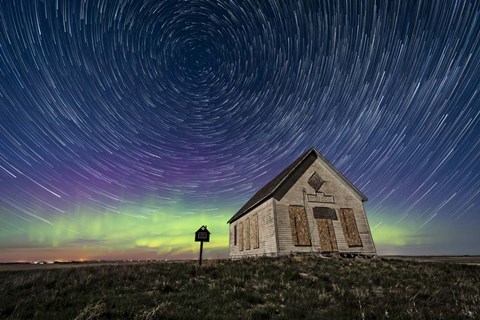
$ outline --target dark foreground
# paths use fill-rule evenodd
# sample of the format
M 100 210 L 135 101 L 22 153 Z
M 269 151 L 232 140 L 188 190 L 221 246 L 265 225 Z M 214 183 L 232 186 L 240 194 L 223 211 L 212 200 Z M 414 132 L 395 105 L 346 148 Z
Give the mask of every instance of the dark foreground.
M 346 319 L 476 319 L 480 318 L 480 266 L 440 263 L 424 263 L 408 261 L 377 259 L 368 260 L 350 259 L 325 259 L 309 257 L 285 257 L 232 261 L 225 260 L 209 261 L 201 268 L 193 263 L 150 263 L 123 265 L 102 265 L 89 267 L 15 271 L 0 272 L 0 318 L 49 319 L 95 319 L 114 318 L 143 319 L 266 319 L 270 318 L 299 319 L 341 318 Z

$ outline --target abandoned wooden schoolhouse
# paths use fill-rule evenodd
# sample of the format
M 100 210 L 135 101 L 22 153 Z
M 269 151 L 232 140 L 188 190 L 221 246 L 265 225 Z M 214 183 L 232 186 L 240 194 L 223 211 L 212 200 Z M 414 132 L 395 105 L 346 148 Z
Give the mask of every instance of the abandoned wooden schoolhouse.
M 368 223 L 363 203 L 368 198 L 350 182 L 319 153 L 313 148 L 303 154 L 261 189 L 228 221 L 230 230 L 229 245 L 229 254 L 231 258 L 250 256 L 273 256 L 297 253 L 329 254 L 333 253 L 363 255 L 369 256 L 377 255 Z

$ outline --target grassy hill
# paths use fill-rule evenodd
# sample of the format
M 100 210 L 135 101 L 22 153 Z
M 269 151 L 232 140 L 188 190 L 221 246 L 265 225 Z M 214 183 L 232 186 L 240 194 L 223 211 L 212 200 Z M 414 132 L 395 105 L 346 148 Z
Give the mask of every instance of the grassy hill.
M 140 319 L 322 319 L 340 318 L 345 319 L 420 319 L 424 318 L 445 319 L 480 319 L 480 267 L 476 266 L 375 259 L 370 260 L 303 257 L 283 257 L 233 261 L 225 260 L 207 261 L 201 268 L 193 262 L 179 263 L 147 263 L 132 265 L 117 265 L 74 268 L 0 272 L 0 318 L 75 319 L 119 318 Z

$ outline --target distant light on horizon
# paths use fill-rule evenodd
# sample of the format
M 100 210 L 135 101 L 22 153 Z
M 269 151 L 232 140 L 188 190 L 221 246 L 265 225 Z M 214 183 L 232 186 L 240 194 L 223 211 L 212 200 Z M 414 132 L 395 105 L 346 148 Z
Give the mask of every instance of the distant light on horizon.
M 308 148 L 315 147 L 369 198 L 366 209 L 378 253 L 421 254 L 480 254 L 480 233 L 474 228 L 480 224 L 480 73 L 480 1 L 366 2 L 252 0 L 220 2 L 208 0 L 175 1 L 105 0 L 91 1 L 1 1 L 0 50 L 0 260 L 155 259 L 196 258 L 198 248 L 192 233 L 205 223 L 213 235 L 205 250 L 206 258 L 228 256 L 228 219 L 259 189 Z

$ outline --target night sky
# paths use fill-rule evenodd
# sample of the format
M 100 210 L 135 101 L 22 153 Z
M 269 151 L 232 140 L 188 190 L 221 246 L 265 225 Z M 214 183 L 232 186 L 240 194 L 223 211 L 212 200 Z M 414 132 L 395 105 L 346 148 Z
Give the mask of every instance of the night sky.
M 228 242 L 228 219 L 259 189 L 307 149 L 314 146 L 369 198 L 366 208 L 378 254 L 480 254 L 480 18 L 480 1 L 351 1 L 197 0 L 179 1 L 127 0 L 66 1 L 6 0 L 0 2 L 0 261 L 31 260 L 190 258 L 197 256 L 198 244 L 193 242 L 193 232 L 205 223 L 212 233 L 211 242 L 204 247 L 207 257 L 226 257 Z

